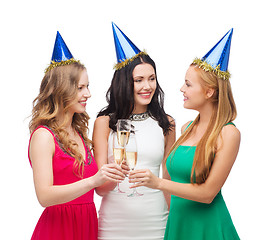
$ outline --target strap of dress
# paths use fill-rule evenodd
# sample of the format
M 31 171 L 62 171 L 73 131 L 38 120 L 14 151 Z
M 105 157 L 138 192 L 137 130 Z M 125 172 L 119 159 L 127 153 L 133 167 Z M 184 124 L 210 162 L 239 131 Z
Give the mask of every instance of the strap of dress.
M 232 122 L 228 122 L 230 123 L 225 124 L 225 126 L 230 125 L 237 126 Z M 192 120 L 187 126 L 185 130 L 194 122 Z
M 40 128 L 44 128 L 48 130 L 52 135 L 54 139 L 55 144 L 56 146 L 57 140 L 54 133 L 49 127 L 42 125 L 41 125 L 39 126 L 32 132 L 29 140 L 28 151 L 28 158 L 30 162 L 30 165 L 32 165 L 31 163 L 30 154 L 29 149 L 30 151 L 30 143 L 33 135 L 35 131 L 39 129 Z
M 236 127 L 236 125 L 232 122 L 230 122 L 226 124 L 223 126 L 232 125 Z M 187 126 L 184 131 L 194 122 L 192 120 Z
M 225 124 L 225 126 L 230 125 L 232 125 L 236 127 L 236 125 L 232 122 L 228 122 L 230 123 Z
M 186 130 L 193 122 L 192 120 L 187 126 L 185 129 Z
M 39 129 L 40 128 L 44 128 L 48 130 L 52 135 L 55 141 L 56 142 L 57 142 L 56 139 L 56 137 L 53 131 L 48 127 L 44 125 L 41 125 L 37 127 L 31 134 L 29 142 L 29 144 L 35 131 Z

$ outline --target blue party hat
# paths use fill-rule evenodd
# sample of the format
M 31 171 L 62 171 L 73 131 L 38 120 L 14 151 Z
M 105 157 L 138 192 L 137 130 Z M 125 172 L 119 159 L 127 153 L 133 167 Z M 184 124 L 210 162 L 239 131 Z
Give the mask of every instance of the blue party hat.
M 139 55 L 146 54 L 144 51 L 140 51 L 124 33 L 118 28 L 116 24 L 112 22 L 112 26 L 114 39 L 115 46 L 117 58 L 117 63 L 114 68 L 118 70 L 122 68 L 139 56 Z
M 75 62 L 81 62 L 79 61 L 74 59 L 73 56 L 67 46 L 59 32 L 57 31 L 56 39 L 55 42 L 52 56 L 50 65 L 46 68 L 45 72 L 46 72 L 58 66 L 68 65 Z
M 216 75 L 223 79 L 228 79 L 230 78 L 230 74 L 228 71 L 228 65 L 230 52 L 231 40 L 233 32 L 233 28 L 231 29 L 230 29 L 216 45 L 201 59 L 196 58 L 193 62 L 206 71 L 215 72 Z

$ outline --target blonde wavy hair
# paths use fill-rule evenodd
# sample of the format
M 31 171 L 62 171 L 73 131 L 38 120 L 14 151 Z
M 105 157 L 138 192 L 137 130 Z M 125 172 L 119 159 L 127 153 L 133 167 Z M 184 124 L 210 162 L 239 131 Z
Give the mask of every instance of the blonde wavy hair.
M 84 160 L 82 155 L 78 149 L 78 144 L 70 139 L 68 133 L 63 127 L 68 120 L 67 114 L 68 110 L 76 97 L 78 90 L 78 85 L 82 71 L 86 68 L 80 63 L 75 62 L 69 65 L 61 66 L 52 69 L 46 73 L 41 83 L 39 94 L 33 101 L 33 106 L 29 128 L 31 134 L 35 129 L 41 125 L 44 125 L 50 128 L 55 134 L 66 152 L 75 158 L 74 165 L 74 172 L 77 176 L 82 177 L 84 169 Z M 72 126 L 83 138 L 87 146 L 92 146 L 92 142 L 88 137 L 88 124 L 89 116 L 85 111 L 84 113 L 75 113 L 72 122 Z M 64 117 L 63 123 L 59 124 L 57 120 L 59 113 L 63 113 Z
M 200 184 L 204 183 L 208 177 L 215 155 L 217 151 L 217 140 L 220 134 L 222 129 L 227 123 L 231 122 L 235 119 L 237 115 L 236 106 L 234 101 L 230 83 L 229 80 L 224 80 L 218 77 L 212 72 L 206 72 L 200 68 L 195 64 L 191 64 L 197 72 L 202 80 L 201 84 L 204 90 L 211 88 L 215 91 L 211 99 L 213 106 L 213 113 L 209 124 L 207 129 L 205 133 L 201 139 L 198 143 L 196 148 L 191 174 L 191 183 L 195 183 Z M 191 125 L 184 131 L 180 137 L 174 144 L 169 153 L 173 153 L 172 158 L 174 154 L 176 149 L 185 141 L 190 137 L 192 133 L 194 128 L 198 123 L 200 119 L 200 115 L 198 115 Z

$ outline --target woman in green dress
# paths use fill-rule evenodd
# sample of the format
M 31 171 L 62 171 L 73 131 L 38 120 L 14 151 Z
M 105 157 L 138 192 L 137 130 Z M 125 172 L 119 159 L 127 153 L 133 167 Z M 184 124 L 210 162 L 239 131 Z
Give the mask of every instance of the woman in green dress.
M 236 108 L 231 89 L 229 79 L 230 75 L 227 69 L 231 40 L 233 28 L 201 59 L 195 59 L 186 72 L 185 82 L 181 89 L 184 97 L 184 108 L 196 110 L 200 112 L 194 121 L 186 123 L 182 128 L 182 134 L 171 149 L 165 164 L 172 180 L 162 179 L 157 177 L 148 170 L 136 170 L 130 173 L 130 182 L 134 183 L 133 187 L 145 186 L 172 194 L 171 200 L 170 211 L 165 234 L 165 240 L 237 240 L 239 238 L 221 193 L 221 189 L 225 182 L 230 172 L 238 153 L 240 142 L 240 132 L 232 122 L 236 117 Z

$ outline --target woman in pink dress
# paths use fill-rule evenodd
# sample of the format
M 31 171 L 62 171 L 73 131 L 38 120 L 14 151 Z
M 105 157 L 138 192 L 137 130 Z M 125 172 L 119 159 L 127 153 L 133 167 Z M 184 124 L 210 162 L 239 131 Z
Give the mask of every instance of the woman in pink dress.
M 88 87 L 88 78 L 86 69 L 80 62 L 74 59 L 59 33 L 57 33 L 55 45 L 51 63 L 47 69 L 41 84 L 39 94 L 33 103 L 32 119 L 29 125 L 31 135 L 29 145 L 29 158 L 33 171 L 34 183 L 37 197 L 41 205 L 45 208 L 37 224 L 31 239 L 46 240 L 97 240 L 97 218 L 95 206 L 93 200 L 94 188 L 101 185 L 107 180 L 117 182 L 124 178 L 121 168 L 114 164 L 108 164 L 102 167 L 99 171 L 90 150 L 91 142 L 88 137 L 88 121 L 89 117 L 85 111 L 87 99 L 91 97 Z

